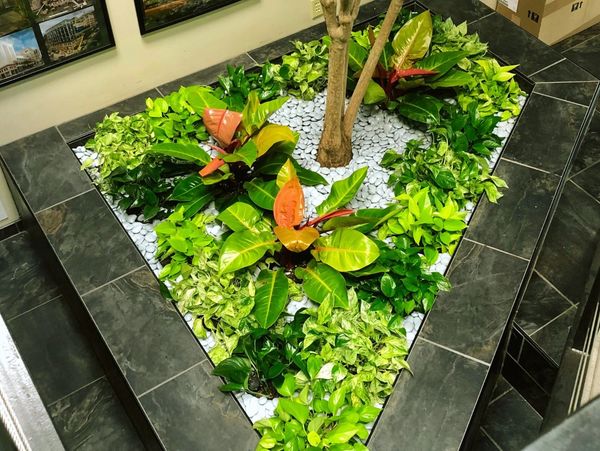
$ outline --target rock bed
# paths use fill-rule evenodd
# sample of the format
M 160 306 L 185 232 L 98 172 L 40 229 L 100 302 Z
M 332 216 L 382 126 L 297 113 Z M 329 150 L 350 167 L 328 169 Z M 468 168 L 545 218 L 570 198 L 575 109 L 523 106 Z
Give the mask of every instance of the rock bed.
M 424 131 L 411 128 L 407 122 L 376 107 L 361 107 L 353 133 L 353 159 L 348 166 L 341 168 L 323 168 L 316 160 L 316 152 L 322 130 L 326 93 L 321 93 L 312 101 L 304 101 L 291 97 L 281 109 L 270 118 L 271 122 L 289 126 L 301 135 L 293 155 L 301 165 L 322 175 L 330 182 L 328 186 L 304 187 L 306 202 L 306 218 L 315 217 L 317 207 L 329 194 L 331 183 L 349 176 L 354 171 L 365 166 L 369 167 L 367 178 L 349 207 L 354 209 L 365 208 L 383 208 L 395 199 L 393 192 L 386 184 L 390 172 L 378 165 L 382 157 L 389 148 L 403 153 L 409 140 L 420 139 L 429 142 Z M 117 217 L 157 277 L 162 268 L 156 259 L 157 237 L 153 228 L 160 222 L 144 223 L 139 220 L 144 218 L 128 214 L 122 210 L 107 195 L 107 201 Z M 278 399 L 269 400 L 265 397 L 258 398 L 248 394 L 236 394 L 237 398 L 252 422 L 273 416 Z M 406 318 L 403 324 L 406 330 L 409 344 L 414 341 L 424 318 L 423 314 L 415 312 Z M 95 168 L 98 164 L 97 154 L 82 147 L 73 149 L 80 162 L 92 159 L 90 175 L 96 177 Z M 503 139 L 507 138 L 516 122 L 514 118 L 498 124 L 495 133 Z M 445 274 L 451 259 L 450 254 L 441 254 L 438 261 L 430 269 Z M 310 301 L 306 300 L 298 302 L 290 302 L 286 311 L 292 314 L 299 309 L 310 305 Z M 208 337 L 199 341 L 207 352 L 215 345 L 210 333 Z M 502 149 L 500 148 L 490 157 L 490 164 L 493 168 L 499 159 Z M 218 237 L 223 231 L 219 225 L 212 225 L 207 231 Z M 188 313 L 184 318 L 191 328 L 194 317 Z M 468 221 L 475 206 L 469 205 L 467 219 Z

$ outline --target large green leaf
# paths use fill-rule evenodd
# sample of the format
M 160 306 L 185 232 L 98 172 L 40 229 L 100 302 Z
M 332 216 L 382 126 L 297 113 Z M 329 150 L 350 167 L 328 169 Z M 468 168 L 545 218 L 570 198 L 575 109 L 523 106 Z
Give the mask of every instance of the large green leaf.
M 258 157 L 262 156 L 276 144 L 282 142 L 290 142 L 295 144 L 298 139 L 298 135 L 292 131 L 289 127 L 275 124 L 268 124 L 261 129 L 253 139 L 257 149 Z
M 226 359 L 217 365 L 213 371 L 213 375 L 224 377 L 229 382 L 241 384 L 245 386 L 247 383 L 251 369 L 251 362 L 246 358 L 234 356 Z
M 440 121 L 440 111 L 443 105 L 443 102 L 436 98 L 428 95 L 413 93 L 406 95 L 400 99 L 396 109 L 398 113 L 406 117 L 415 121 L 427 124 L 438 124 Z
M 181 201 L 191 201 L 205 194 L 208 189 L 204 184 L 201 177 L 197 174 L 193 174 L 179 181 L 175 186 L 172 193 L 169 198 L 170 200 Z
M 255 161 L 257 157 L 258 150 L 255 144 L 251 139 L 245 144 L 234 152 L 223 157 L 223 160 L 229 163 L 236 162 L 244 162 L 247 166 L 251 166 Z
M 279 398 L 278 404 L 278 408 L 284 412 L 290 415 L 297 420 L 304 426 L 308 419 L 310 414 L 309 407 L 296 401 L 292 399 L 283 398 Z
M 345 279 L 340 273 L 331 267 L 322 263 L 318 263 L 313 260 L 306 268 L 297 268 L 295 272 L 296 276 L 303 281 L 303 290 L 308 297 L 315 302 L 322 303 L 328 295 L 332 295 L 335 306 L 341 308 L 348 308 L 349 304 Z
M 308 186 L 329 185 L 326 179 L 318 173 L 300 166 L 295 160 L 291 160 L 296 169 L 297 175 L 302 185 Z
M 195 163 L 199 165 L 206 165 L 212 160 L 206 151 L 205 151 L 196 144 L 168 143 L 159 143 L 153 145 L 149 150 L 149 152 L 163 155 Z
M 352 39 L 349 41 L 348 56 L 348 64 L 350 68 L 353 72 L 357 72 L 362 70 L 366 59 L 368 55 L 368 51 Z
M 277 153 L 271 152 L 258 160 L 254 166 L 255 172 L 256 174 L 269 175 L 277 175 L 279 172 L 282 166 L 289 158 L 292 162 L 302 185 L 307 186 L 327 185 L 328 183 L 326 179 L 318 173 L 302 167 L 297 161 L 286 153 Z
M 467 56 L 469 55 L 469 52 L 461 51 L 450 51 L 448 52 L 440 52 L 432 54 L 423 59 L 415 64 L 415 67 L 429 70 L 437 72 L 436 78 L 439 78 L 446 73 Z
M 330 235 L 319 239 L 314 244 L 312 252 L 313 256 L 324 263 L 341 272 L 354 271 L 361 269 L 375 261 L 379 255 L 379 250 L 376 244 L 364 234 L 355 230 L 349 229 L 337 229 Z
M 289 97 L 281 97 L 261 104 L 259 100 L 257 91 L 251 91 L 248 97 L 248 100 L 244 109 L 243 113 L 242 125 L 248 134 L 251 135 L 261 129 L 271 115 L 274 113 L 286 103 Z
M 275 323 L 287 304 L 289 283 L 282 269 L 274 271 L 263 269 L 260 273 L 256 281 L 256 286 L 254 314 L 257 321 L 261 327 L 266 329 Z
M 214 195 L 212 191 L 206 190 L 198 195 L 190 201 L 179 204 L 184 207 L 184 216 L 186 219 L 190 218 L 194 216 L 203 208 L 214 199 Z
M 272 233 L 268 232 L 256 233 L 247 229 L 247 231 L 235 232 L 229 236 L 222 246 L 219 259 L 219 273 L 225 273 L 232 272 L 249 266 L 257 262 L 267 251 L 275 248 L 276 238 Z
M 319 215 L 323 215 L 331 212 L 347 204 L 355 195 L 361 186 L 367 174 L 368 167 L 363 167 L 356 171 L 347 178 L 334 182 L 329 195 L 324 202 L 317 206 L 316 210 Z
M 473 81 L 473 77 L 467 72 L 460 70 L 452 69 L 442 77 L 431 81 L 427 80 L 426 85 L 436 89 L 439 88 L 445 88 L 467 86 Z
M 360 430 L 360 425 L 356 424 L 341 422 L 324 436 L 333 444 L 344 444 L 349 442 Z
M 209 88 L 205 90 L 197 90 L 193 92 L 188 93 L 187 99 L 189 104 L 200 117 L 202 117 L 204 113 L 204 108 L 227 109 L 227 104 L 223 101 L 211 94 Z
M 387 95 L 382 87 L 378 83 L 371 79 L 368 84 L 366 93 L 363 100 L 364 104 L 368 105 L 377 104 L 387 99 Z
M 414 61 L 423 58 L 429 49 L 431 42 L 433 29 L 431 16 L 429 11 L 425 11 L 407 22 L 397 33 L 392 41 L 392 45 L 395 52 L 395 65 L 401 67 L 408 61 Z
M 243 202 L 236 202 L 220 213 L 216 218 L 221 221 L 235 232 L 252 229 L 255 224 L 260 220 L 261 216 L 260 212 L 250 205 Z
M 268 181 L 266 182 L 258 178 L 256 178 L 251 181 L 244 184 L 244 187 L 247 191 L 250 198 L 257 206 L 267 210 L 273 210 L 273 207 L 275 199 L 279 190 L 275 180 Z

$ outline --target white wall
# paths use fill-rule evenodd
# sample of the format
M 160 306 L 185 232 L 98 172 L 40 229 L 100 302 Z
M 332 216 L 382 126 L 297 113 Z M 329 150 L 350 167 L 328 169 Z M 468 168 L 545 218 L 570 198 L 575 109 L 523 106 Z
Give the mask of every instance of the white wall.
M 133 0 L 106 0 L 116 44 L 115 48 L 0 89 L 0 145 L 10 142 L 38 131 L 70 120 L 120 101 L 166 82 L 197 71 L 305 28 L 320 21 L 310 19 L 309 0 L 243 0 L 238 3 L 151 34 L 141 38 Z
M 0 229 L 18 220 L 18 213 L 12 198 L 5 179 L 2 169 L 0 167 Z

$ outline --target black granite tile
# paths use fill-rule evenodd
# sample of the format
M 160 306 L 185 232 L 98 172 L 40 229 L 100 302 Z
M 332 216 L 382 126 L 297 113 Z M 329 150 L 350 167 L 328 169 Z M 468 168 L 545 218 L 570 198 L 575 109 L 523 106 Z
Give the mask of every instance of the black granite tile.
M 527 262 L 504 253 L 486 247 L 482 245 L 463 240 L 454 257 L 448 273 L 449 279 L 453 287 L 451 291 L 438 296 L 435 307 L 426 320 L 420 336 L 485 362 L 491 362 L 501 339 L 527 266 Z
M 524 341 L 519 363 L 524 370 L 533 378 L 544 391 L 550 395 L 558 372 L 558 366 L 547 358 L 542 350 L 532 341 L 528 339 Z
M 531 336 L 535 343 L 543 349 L 552 359 L 556 364 L 560 364 L 570 330 L 576 317 L 577 308 L 573 306 L 563 314 Z
M 109 382 L 104 377 L 55 403 L 48 410 L 56 429 L 66 449 L 83 451 L 112 450 L 132 451 L 145 449 L 136 432 L 114 392 Z
M 574 83 L 545 83 L 535 84 L 534 92 L 566 100 L 572 102 L 587 106 L 591 104 L 595 93 L 598 86 L 598 82 L 576 82 Z
M 548 97 L 532 94 L 506 146 L 503 156 L 509 159 L 551 172 L 561 174 L 567 162 L 588 109 L 587 108 Z
M 297 40 L 305 42 L 318 39 L 319 39 L 328 33 L 324 23 L 320 23 L 306 29 L 277 40 L 256 49 L 252 50 L 248 53 L 255 61 L 261 64 L 267 61 L 271 61 L 275 60 L 283 55 L 288 53 L 294 49 L 292 42 Z
M 600 35 L 597 35 L 564 52 L 564 55 L 569 59 L 598 78 L 600 78 Z
M 483 198 L 475 212 L 466 234 L 466 238 L 500 249 L 527 259 L 531 258 L 533 252 L 559 182 L 559 177 L 501 159 L 494 174 L 505 180 L 509 188 L 503 191 L 504 195 L 497 204 L 489 202 L 487 197 Z
M 0 247 L 0 313 L 4 319 L 8 320 L 58 296 L 59 292 L 57 285 L 41 263 L 40 258 L 33 245 L 32 240 L 27 232 L 22 232 L 1 242 Z
M 471 451 L 499 451 L 499 448 L 487 437 L 483 431 L 479 430 L 477 433 L 475 440 L 471 449 Z
M 512 389 L 512 387 L 506 380 L 502 375 L 498 376 L 498 377 L 492 393 L 491 400 L 492 401 L 498 398 L 506 393 L 510 390 Z
M 489 405 L 483 420 L 481 426 L 502 449 L 506 451 L 518 451 L 537 438 L 542 422 L 542 418 L 527 402 L 523 397 L 518 394 L 515 390 L 512 390 L 499 399 Z
M 600 162 L 600 112 L 595 111 L 587 132 L 582 143 L 574 161 L 570 176 L 574 176 L 581 171 L 592 166 L 593 165 Z
M 525 293 L 519 307 L 515 321 L 526 333 L 531 334 L 570 308 L 573 305 L 568 301 L 550 285 L 534 272 L 528 285 Z
M 9 171 L 14 178 L 19 188 L 34 212 L 44 209 L 91 189 L 90 181 L 87 175 L 80 170 L 80 165 L 74 155 L 55 128 L 51 128 L 6 145 L 0 148 L 0 157 L 4 160 Z
M 507 349 L 507 353 L 511 355 L 516 359 L 518 359 L 520 354 L 523 342 L 523 336 L 513 328 L 511 331 Z
M 67 142 L 70 142 L 94 130 L 96 124 L 102 121 L 104 117 L 114 112 L 118 112 L 123 115 L 129 115 L 138 113 L 146 109 L 145 101 L 149 97 L 155 98 L 160 96 L 160 93 L 153 89 L 106 107 L 68 122 L 62 124 L 57 127 Z
M 256 63 L 245 53 L 205 69 L 159 86 L 158 89 L 163 95 L 167 95 L 172 92 L 177 91 L 181 86 L 202 85 L 208 85 L 217 81 L 219 75 L 226 73 L 227 66 L 243 66 L 247 69 L 256 66 Z
M 591 38 L 600 34 L 600 22 L 567 38 L 553 45 L 554 49 L 560 52 L 564 52 L 578 45 Z
M 109 208 L 95 189 L 89 192 L 37 214 L 38 220 L 49 241 L 66 271 L 79 293 L 83 294 L 133 270 L 142 266 L 144 261 L 125 233 Z
M 369 21 L 385 13 L 389 6 L 389 0 L 374 0 L 361 6 L 355 23 L 359 25 L 363 22 Z M 415 9 L 415 6 L 411 5 L 405 5 L 412 10 Z
M 570 82 L 593 81 L 597 81 L 597 78 L 577 65 L 565 58 L 564 60 L 541 71 L 530 78 L 536 83 L 557 82 Z
M 534 378 L 525 371 L 511 356 L 507 355 L 503 363 L 502 374 L 513 388 L 517 392 L 541 415 L 543 416 L 547 408 L 550 398 L 547 392 L 537 384 Z
M 579 173 L 574 177 L 571 180 L 600 202 L 600 161 L 598 163 Z
M 211 375 L 212 367 L 209 361 L 205 361 L 172 380 L 140 398 L 141 403 L 154 427 L 163 441 L 166 449 L 179 450 L 191 450 L 200 448 L 207 451 L 238 450 L 254 450 L 259 438 L 239 406 L 231 395 L 222 393 L 217 389 L 222 383 L 218 377 Z
M 48 405 L 102 376 L 103 372 L 79 325 L 76 321 L 64 298 L 60 297 L 7 322 L 7 326 L 27 367 L 29 373 L 44 403 Z
M 477 32 L 483 42 L 488 42 L 491 50 L 499 57 L 510 64 L 520 64 L 518 70 L 526 75 L 532 74 L 562 59 L 562 55 L 513 23 L 508 19 L 499 14 L 493 14 L 476 22 L 469 27 L 469 33 Z M 452 3 L 448 2 L 450 7 Z
M 407 446 L 412 450 L 458 449 L 467 428 L 487 372 L 488 367 L 417 338 L 408 360 L 414 376 L 405 371 L 400 374 L 393 393 L 389 398 L 367 444 L 371 451 L 399 450 L 398 438 L 405 437 Z
M 455 24 L 463 23 L 464 21 L 471 22 L 475 21 L 493 13 L 494 11 L 479 0 L 453 0 L 451 3 L 446 0 L 422 0 L 421 3 L 430 9 L 435 13 L 447 17 L 451 17 Z
M 600 242 L 600 204 L 579 188 L 568 181 L 553 219 L 536 265 L 536 270 L 573 303 L 578 303 L 586 300 L 585 288 L 589 277 L 598 268 L 592 268 L 596 249 Z
M 1 227 L 0 230 L 0 241 L 2 241 L 15 235 L 19 233 L 20 231 L 20 227 L 19 222 L 16 222 L 9 225 Z
M 83 297 L 85 303 L 103 337 L 132 388 L 137 395 L 141 394 L 199 362 L 205 360 L 206 356 L 170 302 L 165 300 L 160 293 L 158 284 L 153 274 L 145 267 Z

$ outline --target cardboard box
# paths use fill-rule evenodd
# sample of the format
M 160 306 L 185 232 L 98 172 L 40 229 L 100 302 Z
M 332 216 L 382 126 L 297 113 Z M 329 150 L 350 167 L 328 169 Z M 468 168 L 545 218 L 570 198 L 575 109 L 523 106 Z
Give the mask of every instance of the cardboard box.
M 600 22 L 600 0 L 498 0 L 496 11 L 508 18 L 521 27 L 549 45 L 553 44 Z
M 479 0 L 483 3 L 492 9 L 495 10 L 497 6 L 497 0 Z

